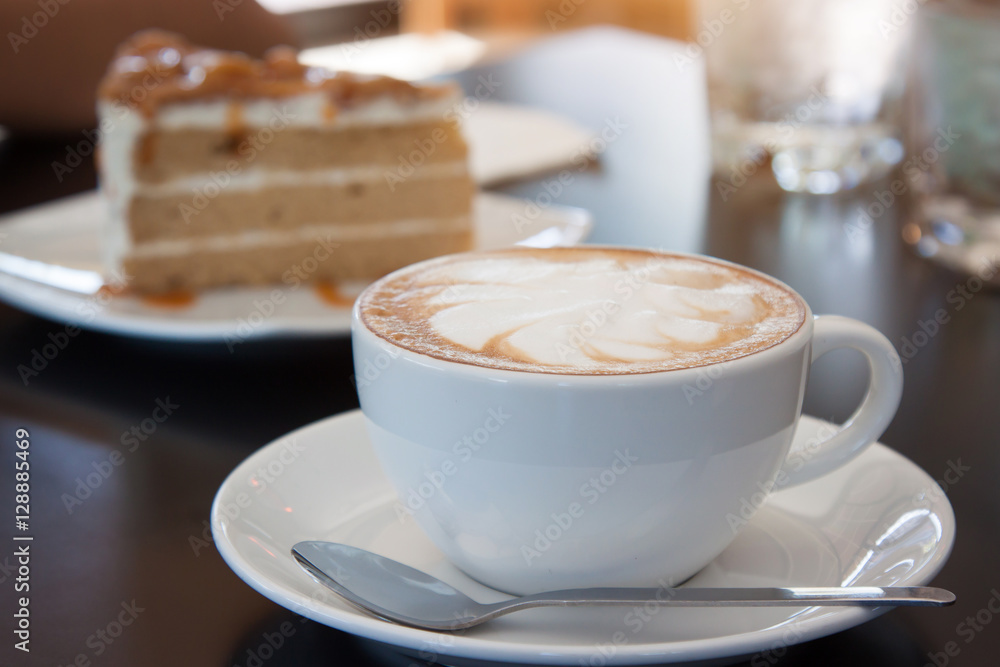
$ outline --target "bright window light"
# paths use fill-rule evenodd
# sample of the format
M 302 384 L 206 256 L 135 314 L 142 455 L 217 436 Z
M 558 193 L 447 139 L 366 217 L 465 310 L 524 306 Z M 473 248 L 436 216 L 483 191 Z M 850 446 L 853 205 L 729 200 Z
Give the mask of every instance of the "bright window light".
M 325 67 L 334 70 L 345 70 L 366 74 L 382 74 L 405 80 L 416 80 L 467 68 L 475 63 L 483 54 L 486 48 L 482 41 L 453 31 L 444 31 L 429 35 L 415 33 L 368 39 L 360 36 L 344 43 L 304 50 L 300 53 L 299 60 L 308 65 Z

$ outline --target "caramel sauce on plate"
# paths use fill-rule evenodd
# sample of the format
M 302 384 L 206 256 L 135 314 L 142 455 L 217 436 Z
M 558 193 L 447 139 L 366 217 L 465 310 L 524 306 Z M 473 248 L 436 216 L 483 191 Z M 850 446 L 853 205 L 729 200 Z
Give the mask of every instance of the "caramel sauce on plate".
M 346 296 L 340 291 L 337 285 L 330 283 L 322 282 L 316 284 L 315 289 L 317 295 L 325 304 L 342 308 L 351 308 L 354 303 L 354 299 Z
M 179 290 L 158 294 L 151 294 L 141 295 L 140 299 L 147 305 L 164 308 L 182 308 L 190 306 L 196 301 L 197 297 L 195 293 L 188 291 Z
M 162 308 L 178 309 L 188 307 L 195 303 L 198 295 L 194 292 L 183 290 L 178 290 L 155 294 L 136 294 L 126 285 L 118 285 L 105 283 L 95 294 L 106 299 L 121 297 L 133 296 L 139 299 L 146 305 Z
M 96 293 L 97 296 L 112 298 L 113 297 L 122 296 L 128 294 L 128 287 L 124 285 L 117 285 L 106 283 L 100 287 Z

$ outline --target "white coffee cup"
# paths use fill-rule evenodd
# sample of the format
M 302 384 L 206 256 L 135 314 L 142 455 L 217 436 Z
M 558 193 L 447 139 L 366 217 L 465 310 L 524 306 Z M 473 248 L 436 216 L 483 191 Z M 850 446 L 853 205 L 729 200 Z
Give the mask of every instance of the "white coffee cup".
M 401 520 L 415 520 L 449 560 L 475 580 L 515 595 L 575 587 L 679 585 L 725 550 L 763 494 L 814 479 L 848 462 L 883 433 L 897 410 L 902 390 L 901 363 L 890 341 L 869 325 L 839 316 L 813 316 L 804 300 L 805 322 L 795 333 L 772 347 L 713 366 L 624 375 L 570 375 L 504 370 L 439 359 L 400 347 L 373 333 L 361 319 L 359 301 L 354 310 L 352 333 L 358 393 L 374 449 L 399 496 L 397 513 Z M 836 348 L 854 348 L 864 355 L 871 371 L 867 394 L 853 416 L 832 437 L 790 457 L 789 450 L 800 414 L 809 368 L 815 359 Z

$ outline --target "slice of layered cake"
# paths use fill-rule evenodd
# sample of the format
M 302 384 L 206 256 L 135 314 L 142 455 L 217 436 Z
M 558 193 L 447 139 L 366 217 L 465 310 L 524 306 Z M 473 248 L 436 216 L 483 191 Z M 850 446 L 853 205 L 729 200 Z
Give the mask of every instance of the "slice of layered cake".
M 200 49 L 169 33 L 144 31 L 121 46 L 99 88 L 98 108 L 102 140 L 98 163 L 101 185 L 111 204 L 111 221 L 106 244 L 109 264 L 123 269 L 132 289 L 143 292 L 198 289 L 225 285 L 373 279 L 418 260 L 468 249 L 472 241 L 471 211 L 474 186 L 467 169 L 467 148 L 451 110 L 461 95 L 455 86 L 418 86 L 385 77 L 364 77 L 300 65 L 293 50 L 276 48 L 260 61 L 238 53 Z

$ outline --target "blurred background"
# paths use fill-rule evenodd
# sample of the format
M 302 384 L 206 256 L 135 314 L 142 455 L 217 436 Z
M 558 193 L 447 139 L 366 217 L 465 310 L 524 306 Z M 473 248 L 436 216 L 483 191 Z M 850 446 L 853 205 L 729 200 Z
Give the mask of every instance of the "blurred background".
M 369 18 L 369 12 L 388 8 L 395 16 L 389 31 L 431 33 L 443 30 L 454 30 L 485 39 L 516 34 L 528 37 L 556 29 L 570 29 L 599 24 L 612 24 L 681 39 L 693 34 L 690 19 L 693 15 L 692 3 L 687 0 L 496 0 L 401 0 L 397 2 L 356 2 L 349 0 L 264 0 L 259 4 L 273 13 L 287 16 L 309 45 L 327 43 L 336 39 L 354 37 L 353 30 L 344 30 L 348 26 L 356 26 L 360 17 Z
M 28 0 L 11 0 L 3 8 L 11 48 L 0 51 L 0 87 L 19 92 L 0 98 L 0 124 L 15 132 L 49 136 L 94 126 L 93 92 L 117 44 L 137 29 L 155 26 L 179 32 L 195 43 L 259 55 L 272 45 L 289 43 L 304 49 L 300 59 L 309 64 L 416 80 L 482 67 L 507 59 L 552 36 L 593 26 L 613 26 L 684 42 L 688 47 L 671 57 L 678 72 L 704 69 L 712 135 L 711 168 L 721 178 L 720 195 L 751 178 L 771 181 L 785 191 L 832 194 L 883 178 L 895 168 L 905 177 L 893 197 L 905 190 L 916 207 L 902 238 L 919 252 L 959 270 L 972 271 L 1000 248 L 995 216 L 1000 132 L 996 109 L 1000 94 L 996 3 L 979 0 L 800 0 L 394 0 L 211 0 L 181 0 L 175 3 L 113 1 L 101 7 L 82 3 L 54 4 L 51 18 Z M 959 134 L 971 140 L 941 152 L 941 142 Z M 619 77 L 636 82 L 644 72 L 622 69 Z M 929 150 L 931 159 L 904 160 Z

